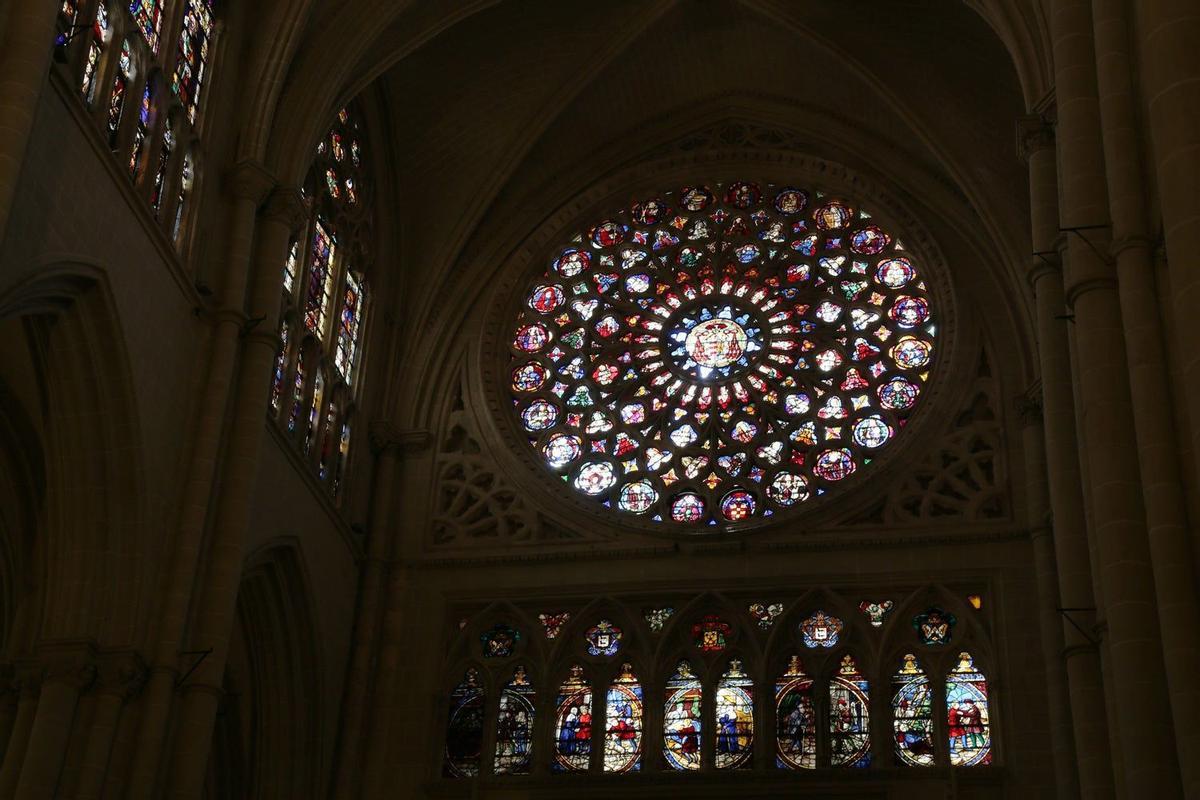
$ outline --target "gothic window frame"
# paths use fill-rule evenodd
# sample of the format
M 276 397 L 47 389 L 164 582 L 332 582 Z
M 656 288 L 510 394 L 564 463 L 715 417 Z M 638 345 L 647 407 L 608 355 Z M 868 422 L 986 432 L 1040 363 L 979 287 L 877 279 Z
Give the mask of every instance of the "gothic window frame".
M 204 158 L 201 129 L 209 99 L 205 94 L 193 119 L 171 87 L 185 12 L 190 0 L 160 1 L 156 49 L 151 47 L 132 16 L 129 3 L 122 0 L 68 0 L 74 7 L 73 25 L 67 26 L 69 15 L 60 10 L 55 67 L 81 97 L 86 114 L 92 119 L 134 191 L 142 199 L 156 226 L 180 254 L 188 252 L 194 232 L 192 226 Z M 122 49 L 127 41 L 135 74 L 124 90 L 123 108 L 118 127 L 109 137 L 108 114 Z M 222 4 L 218 2 L 212 12 L 203 87 L 211 94 L 213 65 L 223 44 Z M 152 89 L 149 126 L 140 132 L 138 108 L 148 84 Z M 103 37 L 97 40 L 95 23 L 102 8 L 107 22 Z M 93 45 L 100 47 L 96 64 L 89 66 Z
M 302 190 L 308 214 L 303 228 L 291 239 L 281 268 L 280 341 L 270 379 L 268 414 L 336 504 L 342 504 L 350 472 L 359 406 L 374 297 L 371 288 L 374 265 L 374 182 L 370 179 L 374 153 L 362 103 L 351 103 L 337 111 L 317 146 Z M 342 318 L 351 280 L 358 282 L 355 351 L 348 370 L 342 370 Z M 319 229 L 330 243 L 328 260 L 321 259 L 323 274 L 316 273 L 315 241 Z M 314 279 L 319 277 L 317 323 L 310 325 L 309 292 Z M 325 177 L 329 169 L 343 169 L 338 184 L 339 196 L 333 196 Z M 341 158 L 333 152 L 333 137 L 351 133 Z M 349 181 L 353 181 L 357 199 L 350 203 Z M 297 395 L 300 399 L 300 415 L 295 415 Z
M 977 776 L 1002 767 L 1003 719 L 995 698 L 999 682 L 985 623 L 979 618 L 964 626 L 963 635 L 948 645 L 923 646 L 910 624 L 912 613 L 931 592 L 918 589 L 919 601 L 911 598 L 877 628 L 863 614 L 849 614 L 862 597 L 901 597 L 911 592 L 900 589 L 819 588 L 788 599 L 788 609 L 770 628 L 758 630 L 744 603 L 707 594 L 682 603 L 678 594 L 603 598 L 583 605 L 568 598 L 497 604 L 463 619 L 450 644 L 445 679 L 450 692 L 465 663 L 477 666 L 489 691 L 479 778 L 514 782 L 564 779 L 566 774 L 550 769 L 556 744 L 557 696 L 574 665 L 579 665 L 591 696 L 592 736 L 586 775 L 638 782 L 644 775 L 674 775 L 663 753 L 668 682 L 680 661 L 687 661 L 699 685 L 701 701 L 700 773 L 793 774 L 800 781 L 847 770 L 867 774 L 891 772 L 921 780 L 927 767 L 897 765 L 894 759 L 892 677 L 904 652 L 915 652 L 929 683 L 932 699 L 934 759 L 929 768 L 967 770 Z M 976 669 L 988 683 L 990 761 L 973 767 L 950 765 L 946 715 L 946 683 L 961 651 L 970 652 Z M 869 687 L 867 766 L 859 769 L 832 765 L 830 687 L 845 655 L 851 655 Z M 537 693 L 532 758 L 528 774 L 499 776 L 493 772 L 500 694 L 516 665 L 524 666 Z M 777 764 L 776 685 L 785 672 L 790 655 L 798 655 L 810 684 L 816 745 L 814 770 Z M 604 769 L 608 690 L 628 662 L 643 692 L 641 769 L 615 775 Z M 717 689 L 732 660 L 742 661 L 744 674 L 753 682 L 753 751 L 741 769 L 717 767 Z M 820 606 L 845 618 L 844 638 L 831 648 L 806 648 L 801 642 L 798 624 Z M 739 635 L 723 650 L 707 653 L 693 645 L 691 624 L 710 613 L 728 620 Z M 589 655 L 583 634 L 603 618 L 622 628 L 621 646 L 611 655 Z M 491 659 L 482 656 L 480 635 L 502 623 L 523 634 L 507 656 Z M 663 630 L 654 633 L 638 619 L 636 610 L 647 603 L 665 603 L 679 608 Z M 537 618 L 536 609 L 570 608 L 571 618 L 551 640 Z M 936 600 L 956 613 L 966 610 L 961 601 L 947 595 Z M 446 730 L 438 728 L 436 741 L 442 744 Z
M 546 468 L 511 409 L 513 309 L 522 306 L 537 264 L 565 240 L 564 231 L 579 231 L 616 208 L 628 208 L 632 198 L 654 195 L 661 186 L 684 185 L 699 176 L 727 182 L 742 178 L 761 182 L 814 188 L 861 203 L 886 229 L 897 234 L 918 265 L 938 314 L 937 342 L 940 353 L 923 389 L 920 404 L 903 431 L 869 466 L 873 477 L 805 502 L 796 517 L 815 523 L 845 514 L 845 510 L 885 494 L 887 485 L 904 469 L 905 455 L 924 446 L 921 433 L 939 426 L 959 390 L 944 378 L 956 370 L 964 350 L 957 341 L 957 292 L 939 248 L 919 219 L 889 190 L 837 163 L 798 153 L 728 153 L 720 151 L 666 159 L 622 171 L 580 193 L 522 239 L 515 242 L 491 297 L 489 321 L 480 332 L 482 389 L 490 414 L 480 432 L 517 490 L 552 519 L 570 527 L 587 517 L 589 526 L 612 532 L 633 529 L 673 539 L 684 539 L 715 532 L 711 529 L 678 529 L 670 523 L 655 523 L 606 507 L 569 489 Z M 783 517 L 777 514 L 770 517 L 717 525 L 717 532 L 736 535 L 766 530 Z M 736 159 L 740 166 L 735 169 L 725 163 Z

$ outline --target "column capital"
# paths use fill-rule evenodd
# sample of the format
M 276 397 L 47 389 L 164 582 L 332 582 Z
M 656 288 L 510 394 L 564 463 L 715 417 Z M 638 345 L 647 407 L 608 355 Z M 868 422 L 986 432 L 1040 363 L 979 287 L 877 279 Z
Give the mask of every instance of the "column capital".
M 1114 259 L 1118 257 L 1124 251 L 1128 249 L 1142 249 L 1148 252 L 1153 252 L 1158 243 L 1151 237 L 1142 235 L 1127 235 L 1115 239 L 1111 242 L 1109 250 Z
M 276 183 L 275 177 L 259 162 L 246 160 L 239 162 L 230 169 L 226 176 L 226 187 L 233 197 L 252 201 L 256 207 L 262 204 Z
M 36 646 L 34 662 L 41 671 L 44 684 L 55 683 L 68 685 L 78 691 L 84 691 L 94 683 L 97 673 L 95 659 L 96 647 L 93 641 L 82 639 L 45 640 Z
M 1042 115 L 1027 115 L 1018 118 L 1016 122 L 1016 133 L 1017 153 L 1022 160 L 1027 161 L 1035 152 L 1054 147 L 1055 139 L 1054 125 Z
M 1043 417 L 1042 389 L 1040 381 L 1014 399 L 1014 409 L 1023 427 L 1041 424 Z
M 138 694 L 148 678 L 148 672 L 145 662 L 137 652 L 132 650 L 118 650 L 101 653 L 96 660 L 98 671 L 98 687 L 100 691 L 117 695 L 127 701 Z
M 379 455 L 389 450 L 403 453 L 415 452 L 423 450 L 428 447 L 432 439 L 430 431 L 422 429 L 399 429 L 390 422 L 385 420 L 375 420 L 369 424 L 369 435 L 372 451 Z
M 1062 263 L 1060 255 L 1057 251 L 1033 253 L 1026 272 L 1026 279 L 1031 288 L 1035 288 L 1038 281 L 1045 277 L 1053 275 L 1062 275 Z
M 286 226 L 290 234 L 294 234 L 304 226 L 308 219 L 309 213 L 309 207 L 298 187 L 280 186 L 274 187 L 266 201 L 266 205 L 263 211 L 263 217 L 269 221 Z

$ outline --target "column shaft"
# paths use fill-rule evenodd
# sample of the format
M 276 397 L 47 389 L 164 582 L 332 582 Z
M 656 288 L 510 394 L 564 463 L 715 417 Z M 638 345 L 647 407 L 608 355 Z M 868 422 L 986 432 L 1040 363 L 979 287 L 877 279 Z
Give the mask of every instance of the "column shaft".
M 0 770 L 0 797 L 13 797 L 20 775 L 38 705 L 38 695 L 35 687 L 26 685 L 21 688 L 16 718 Z
M 288 222 L 267 215 L 259 221 L 253 286 L 248 304 L 250 317 L 263 319 L 244 337 L 235 398 L 204 587 L 200 590 L 195 629 L 189 647 L 196 650 L 212 648 L 212 652 L 195 671 L 183 695 L 167 797 L 199 799 L 202 795 L 213 730 L 236 611 L 237 595 L 243 567 L 245 543 L 267 411 L 269 378 L 278 344 L 277 323 L 282 269 L 292 228 Z
M 108 766 L 124 699 L 120 693 L 110 690 L 99 692 L 97 697 L 89 734 L 76 786 L 75 800 L 95 800 L 101 796 L 108 770 Z
M 169 721 L 173 707 L 181 644 L 194 595 L 205 526 L 211 495 L 242 323 L 245 285 L 251 258 L 256 212 L 274 180 L 260 167 L 246 162 L 236 169 L 230 180 L 233 197 L 229 211 L 228 267 L 221 293 L 222 311 L 218 314 L 211 341 L 207 378 L 199 409 L 170 566 L 172 578 L 165 585 L 156 631 L 158 637 L 149 681 L 146 687 L 135 758 L 130 779 L 129 797 L 144 800 L 155 797 Z
M 358 796 L 362 763 L 362 743 L 366 733 L 365 726 L 367 698 L 371 680 L 371 669 L 380 623 L 380 610 L 387 570 L 388 553 L 387 522 L 395 486 L 396 462 L 396 445 L 386 441 L 378 453 L 372 490 L 368 553 L 363 566 L 358 610 L 355 623 L 354 642 L 344 695 L 343 715 L 337 763 L 334 797 L 347 799 Z
M 1056 780 L 1056 796 L 1062 800 L 1080 797 L 1067 679 L 1062 656 L 1064 645 L 1062 623 L 1058 610 L 1059 591 L 1052 533 L 1048 523 L 1049 514 L 1044 436 L 1041 420 L 1041 408 L 1028 399 L 1022 409 L 1025 420 L 1023 435 L 1026 469 L 1026 493 L 1039 595 L 1039 623 L 1045 660 L 1049 719 Z
M 36 800 L 57 796 L 58 781 L 82 685 L 73 674 L 69 676 L 48 678 L 43 686 L 14 797 L 18 800 Z
M 1096 603 L 1086 527 L 1075 410 L 1061 273 L 1057 267 L 1057 257 L 1049 253 L 1057 236 L 1057 189 L 1055 157 L 1048 131 L 1039 128 L 1033 135 L 1042 139 L 1029 154 L 1033 247 L 1036 253 L 1031 279 L 1035 295 L 1039 365 L 1042 379 L 1043 423 L 1050 506 L 1060 608 L 1069 609 L 1095 608 Z M 1066 666 L 1080 795 L 1093 800 L 1106 800 L 1113 796 L 1113 782 L 1099 653 L 1096 647 L 1067 619 L 1059 619 L 1065 649 L 1060 650 Z M 1091 614 L 1079 611 L 1067 611 L 1076 619 L 1091 624 Z
M 1195 573 L 1168 375 L 1169 371 L 1156 291 L 1145 210 L 1149 206 L 1143 172 L 1133 89 L 1129 26 L 1125 0 L 1093 0 L 1099 97 L 1121 309 L 1128 359 L 1134 424 L 1167 681 L 1170 692 L 1176 749 L 1186 792 L 1190 796 L 1200 793 L 1200 734 L 1193 721 L 1200 717 L 1200 690 L 1195 677 L 1200 674 L 1200 609 L 1197 604 Z
M 0 39 L 3 45 L 0 51 L 0 240 L 6 228 L 38 104 L 47 79 L 52 53 L 58 4 L 39 0 L 11 0 Z
M 1200 5 L 1193 0 L 1141 0 L 1133 3 L 1140 48 L 1140 74 L 1148 118 L 1168 262 L 1174 315 L 1172 334 L 1179 354 L 1189 430 L 1182 432 L 1189 437 L 1194 474 L 1200 474 L 1200 333 L 1192 322 L 1200 304 L 1200 271 L 1196 265 L 1200 250 L 1200 192 L 1196 191 L 1200 167 L 1200 58 L 1196 47 L 1200 37 Z

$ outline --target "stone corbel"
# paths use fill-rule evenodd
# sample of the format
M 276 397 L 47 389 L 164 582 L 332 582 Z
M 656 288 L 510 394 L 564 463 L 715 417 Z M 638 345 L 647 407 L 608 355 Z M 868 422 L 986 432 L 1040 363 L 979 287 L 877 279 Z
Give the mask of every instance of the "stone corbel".
M 309 219 L 309 207 L 298 188 L 279 185 L 275 187 L 267 199 L 262 214 L 266 220 L 285 226 L 288 230 L 290 235 L 294 235 L 302 229 Z
M 1055 139 L 1055 133 L 1053 124 L 1041 115 L 1028 115 L 1016 119 L 1016 147 L 1018 155 L 1022 161 L 1028 161 L 1032 154 L 1041 150 L 1054 147 Z
M 376 420 L 369 424 L 369 438 L 372 452 L 379 456 L 390 450 L 400 454 L 404 454 L 422 451 L 428 447 L 432 439 L 430 432 L 424 429 L 399 429 L 387 420 Z
M 227 173 L 225 184 L 231 196 L 239 200 L 243 199 L 252 201 L 256 207 L 262 204 L 276 183 L 275 177 L 260 163 L 253 161 L 240 161 Z

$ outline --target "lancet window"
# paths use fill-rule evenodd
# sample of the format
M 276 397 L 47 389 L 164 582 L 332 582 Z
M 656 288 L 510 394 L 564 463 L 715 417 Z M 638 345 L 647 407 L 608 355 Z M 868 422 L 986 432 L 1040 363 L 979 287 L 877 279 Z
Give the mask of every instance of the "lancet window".
M 215 0 L 134 0 L 128 3 L 115 0 L 62 0 L 55 49 L 56 69 L 74 86 L 101 133 L 164 234 L 182 250 L 188 237 L 194 187 L 201 156 L 202 91 L 208 83 L 217 31 Z
M 307 225 L 290 246 L 282 270 L 280 345 L 271 382 L 271 415 L 334 498 L 340 500 L 348 469 L 363 351 L 362 340 L 370 296 L 368 275 L 371 267 L 371 187 L 365 173 L 366 143 L 358 113 L 348 108 L 339 111 L 329 131 L 319 144 L 303 190 L 310 214 Z
M 504 776 L 568 773 L 704 772 L 714 770 L 804 773 L 822 768 L 857 770 L 985 767 L 994 763 L 994 705 L 979 654 L 989 649 L 982 627 L 966 616 L 971 605 L 958 600 L 896 602 L 877 592 L 865 597 L 831 593 L 820 597 L 698 598 L 665 597 L 656 602 L 609 599 L 567 611 L 563 603 L 492 606 L 460 618 L 461 633 L 451 651 L 444 772 L 447 777 Z M 938 619 L 939 637 L 928 637 L 929 618 Z M 885 603 L 892 614 L 872 614 Z

